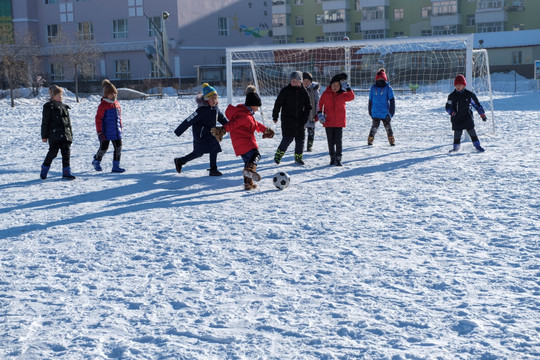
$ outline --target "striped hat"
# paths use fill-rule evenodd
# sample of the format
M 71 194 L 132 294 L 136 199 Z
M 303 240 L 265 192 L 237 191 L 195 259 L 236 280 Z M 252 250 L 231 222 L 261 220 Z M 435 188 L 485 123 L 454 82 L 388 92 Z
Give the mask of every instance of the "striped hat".
M 217 95 L 217 91 L 211 86 L 207 83 L 205 83 L 202 85 L 203 95 L 204 99 L 206 100 L 213 96 L 213 95 Z

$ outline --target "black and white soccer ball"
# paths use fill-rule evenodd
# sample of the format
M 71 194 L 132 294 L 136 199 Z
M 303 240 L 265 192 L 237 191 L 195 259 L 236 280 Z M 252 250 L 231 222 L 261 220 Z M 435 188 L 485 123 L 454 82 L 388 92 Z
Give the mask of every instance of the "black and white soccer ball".
M 283 190 L 287 188 L 290 184 L 290 178 L 288 174 L 284 172 L 279 172 L 274 175 L 273 179 L 273 183 L 278 189 Z

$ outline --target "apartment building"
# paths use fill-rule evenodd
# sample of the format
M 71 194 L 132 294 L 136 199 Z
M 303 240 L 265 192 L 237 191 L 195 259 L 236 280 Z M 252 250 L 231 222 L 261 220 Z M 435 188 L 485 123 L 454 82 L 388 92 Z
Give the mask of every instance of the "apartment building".
M 268 44 L 272 44 L 271 17 L 272 6 L 270 0 L 222 0 L 218 2 L 205 0 L 0 0 L 0 22 L 12 22 L 14 34 L 32 33 L 40 46 L 44 65 L 50 80 L 59 82 L 73 80 L 73 75 L 67 74 L 70 70 L 54 56 L 63 45 L 66 37 L 85 41 L 99 46 L 101 53 L 95 64 L 94 79 L 130 80 L 135 81 L 151 78 L 188 79 L 197 79 L 198 64 L 223 64 L 226 47 Z M 219 79 L 221 74 L 208 71 L 208 81 L 214 76 Z

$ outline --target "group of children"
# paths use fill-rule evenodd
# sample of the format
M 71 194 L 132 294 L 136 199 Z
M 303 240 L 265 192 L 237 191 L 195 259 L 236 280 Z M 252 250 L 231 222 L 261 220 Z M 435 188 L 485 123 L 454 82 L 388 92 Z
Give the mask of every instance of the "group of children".
M 311 73 L 295 71 L 290 74 L 290 83 L 280 91 L 275 101 L 272 113 L 273 123 L 281 122 L 282 138 L 274 156 L 274 163 L 279 164 L 291 143 L 295 141 L 294 158 L 296 163 L 304 166 L 303 155 L 306 128 L 308 134 L 307 151 L 312 151 L 316 122 L 321 123 L 325 129 L 331 165 L 342 166 L 342 140 L 343 130 L 346 126 L 346 103 L 356 98 L 347 80 L 347 74 L 341 73 L 334 75 L 323 93 L 319 94 L 320 85 L 314 82 Z M 201 94 L 196 97 L 197 109 L 176 128 L 175 133 L 179 137 L 191 126 L 193 135 L 193 151 L 185 156 L 174 159 L 176 171 L 180 174 L 185 164 L 208 153 L 210 158 L 209 176 L 222 176 L 217 166 L 217 154 L 222 151 L 220 144 L 225 134 L 229 133 L 236 156 L 241 156 L 244 163 L 243 174 L 245 190 L 250 190 L 258 187 L 254 182 L 261 180 L 261 176 L 256 172 L 260 154 L 255 136 L 256 132 L 263 133 L 263 138 L 274 138 L 274 131 L 255 120 L 254 115 L 262 105 L 261 99 L 253 85 L 247 86 L 244 104 L 228 105 L 224 115 L 219 109 L 217 91 L 207 83 L 203 83 Z M 60 150 L 62 155 L 63 177 L 67 179 L 75 179 L 70 167 L 70 146 L 73 139 L 68 106 L 62 103 L 63 90 L 55 84 L 49 88 L 50 100 L 43 107 L 42 140 L 49 143 L 49 150 L 41 168 L 40 178 L 46 179 L 52 161 Z M 122 136 L 121 108 L 117 100 L 118 91 L 109 80 L 103 80 L 103 94 L 95 119 L 99 148 L 92 161 L 95 171 L 102 171 L 101 161 L 112 141 L 114 148 L 112 172 L 122 173 L 126 170 L 120 167 Z M 477 151 L 484 152 L 475 130 L 471 106 L 476 109 L 483 121 L 487 120 L 484 110 L 474 93 L 466 89 L 466 81 L 464 75 L 457 75 L 454 82 L 455 89 L 449 96 L 445 107 L 451 118 L 454 140 L 452 152 L 458 151 L 463 130 L 468 132 Z M 366 144 L 372 145 L 381 121 L 385 128 L 390 146 L 395 146 L 391 122 L 395 112 L 395 99 L 393 90 L 388 81 L 385 69 L 381 68 L 376 74 L 374 83 L 370 88 L 368 110 L 372 123 Z M 216 126 L 218 122 L 223 126 Z

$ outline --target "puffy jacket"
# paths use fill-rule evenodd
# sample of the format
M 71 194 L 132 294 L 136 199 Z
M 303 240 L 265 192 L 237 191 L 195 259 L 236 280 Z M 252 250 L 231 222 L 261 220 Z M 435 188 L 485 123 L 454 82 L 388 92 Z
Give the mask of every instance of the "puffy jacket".
M 41 133 L 42 139 L 47 139 L 51 142 L 64 141 L 72 142 L 73 138 L 72 128 L 70 120 L 69 111 L 70 107 L 60 102 L 53 100 L 51 100 L 43 105 L 42 118 Z
M 213 107 L 209 106 L 208 102 L 204 101 L 202 94 L 199 94 L 196 98 L 196 102 L 198 106 L 197 110 L 182 122 L 174 131 L 177 136 L 181 136 L 189 127 L 192 127 L 194 152 L 201 153 L 217 153 L 222 151 L 219 143 L 211 133 L 211 129 L 216 126 L 218 121 L 223 125 L 227 123 L 227 120 L 217 106 Z
M 229 121 L 228 123 L 224 125 L 225 130 L 230 133 L 232 143 L 236 156 L 242 155 L 254 149 L 258 149 L 258 145 L 256 141 L 254 133 L 256 132 L 263 132 L 267 129 L 264 125 L 256 121 L 250 108 L 242 104 L 236 106 L 230 105 L 226 109 L 225 114 Z
M 121 118 L 121 108 L 119 102 L 116 100 L 111 100 L 107 98 L 102 98 L 96 114 L 95 120 L 97 133 L 105 136 L 106 140 L 118 140 L 122 139 L 122 130 L 123 128 Z
M 474 93 L 466 89 L 459 92 L 455 90 L 448 96 L 448 100 L 445 107 L 446 111 L 451 115 L 452 130 L 469 130 L 474 128 L 473 113 L 471 109 L 471 106 L 475 108 L 479 115 L 484 115 L 485 111 Z
M 378 119 L 385 119 L 389 115 L 393 118 L 395 111 L 395 98 L 393 90 L 391 86 L 387 82 L 384 87 L 380 87 L 374 84 L 370 90 L 368 108 L 369 115 L 373 118 Z
M 281 110 L 281 127 L 283 136 L 288 137 L 295 137 L 299 132 L 304 134 L 304 126 L 308 119 L 312 107 L 308 92 L 303 86 L 294 87 L 290 84 L 281 89 L 275 102 L 272 114 L 273 119 L 278 119 Z
M 355 97 L 354 91 L 334 92 L 329 85 L 321 96 L 318 105 L 318 111 L 322 111 L 326 116 L 326 122 L 322 125 L 325 127 L 339 127 L 343 128 L 346 127 L 346 102 L 353 100 Z

